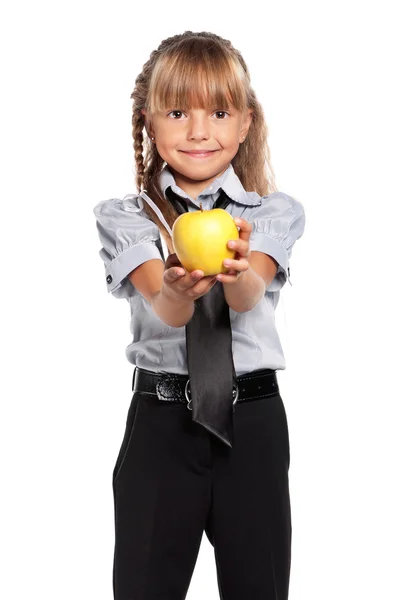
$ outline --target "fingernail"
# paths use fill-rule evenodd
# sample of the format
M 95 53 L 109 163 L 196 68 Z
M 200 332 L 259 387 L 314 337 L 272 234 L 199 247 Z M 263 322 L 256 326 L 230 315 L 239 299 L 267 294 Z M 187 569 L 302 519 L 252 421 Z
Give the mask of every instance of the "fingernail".
M 224 265 L 226 266 L 230 266 L 232 263 L 232 261 L 231 260 L 225 259 L 224 261 Z
M 236 246 L 236 242 L 232 241 L 230 241 L 229 243 L 228 241 L 228 246 L 231 248 L 235 248 Z

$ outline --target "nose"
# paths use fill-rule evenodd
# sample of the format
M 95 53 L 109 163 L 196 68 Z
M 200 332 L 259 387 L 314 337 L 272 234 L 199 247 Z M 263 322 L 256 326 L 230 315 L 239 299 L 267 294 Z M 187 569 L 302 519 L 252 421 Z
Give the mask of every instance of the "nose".
M 188 136 L 189 140 L 198 140 L 209 139 L 210 135 L 210 129 L 208 117 L 205 112 L 201 113 L 193 113 L 189 119 Z

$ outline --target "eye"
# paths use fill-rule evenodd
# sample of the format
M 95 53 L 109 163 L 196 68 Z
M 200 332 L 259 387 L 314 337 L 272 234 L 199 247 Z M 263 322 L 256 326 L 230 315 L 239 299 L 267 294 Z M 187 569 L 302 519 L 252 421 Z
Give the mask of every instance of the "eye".
M 228 115 L 229 117 L 229 113 L 225 111 L 221 110 L 214 112 L 215 115 L 221 115 L 219 119 L 217 120 L 224 120 Z
M 170 117 L 177 120 L 184 114 L 183 111 L 179 110 L 174 110 L 169 113 L 168 112 L 168 116 L 175 115 L 179 115 L 175 117 Z

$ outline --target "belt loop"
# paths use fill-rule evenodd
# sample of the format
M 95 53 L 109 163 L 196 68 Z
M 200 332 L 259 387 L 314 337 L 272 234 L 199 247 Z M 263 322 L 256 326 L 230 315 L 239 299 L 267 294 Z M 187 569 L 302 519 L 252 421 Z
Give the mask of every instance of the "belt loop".
M 135 383 L 136 374 L 138 367 L 135 367 L 133 374 L 132 385 L 132 391 L 134 391 L 134 387 Z

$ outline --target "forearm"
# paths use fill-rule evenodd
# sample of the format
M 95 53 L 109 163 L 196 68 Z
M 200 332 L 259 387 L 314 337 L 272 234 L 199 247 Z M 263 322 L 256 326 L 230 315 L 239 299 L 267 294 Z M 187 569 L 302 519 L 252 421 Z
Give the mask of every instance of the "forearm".
M 252 309 L 262 298 L 266 288 L 264 279 L 250 266 L 247 270 L 243 272 L 236 282 L 232 283 L 223 283 L 223 286 L 225 298 L 230 308 L 237 312 L 246 312 Z
M 168 325 L 174 327 L 182 327 L 186 325 L 194 314 L 194 300 L 181 300 L 163 287 L 163 288 L 152 297 L 152 308 L 159 318 Z

